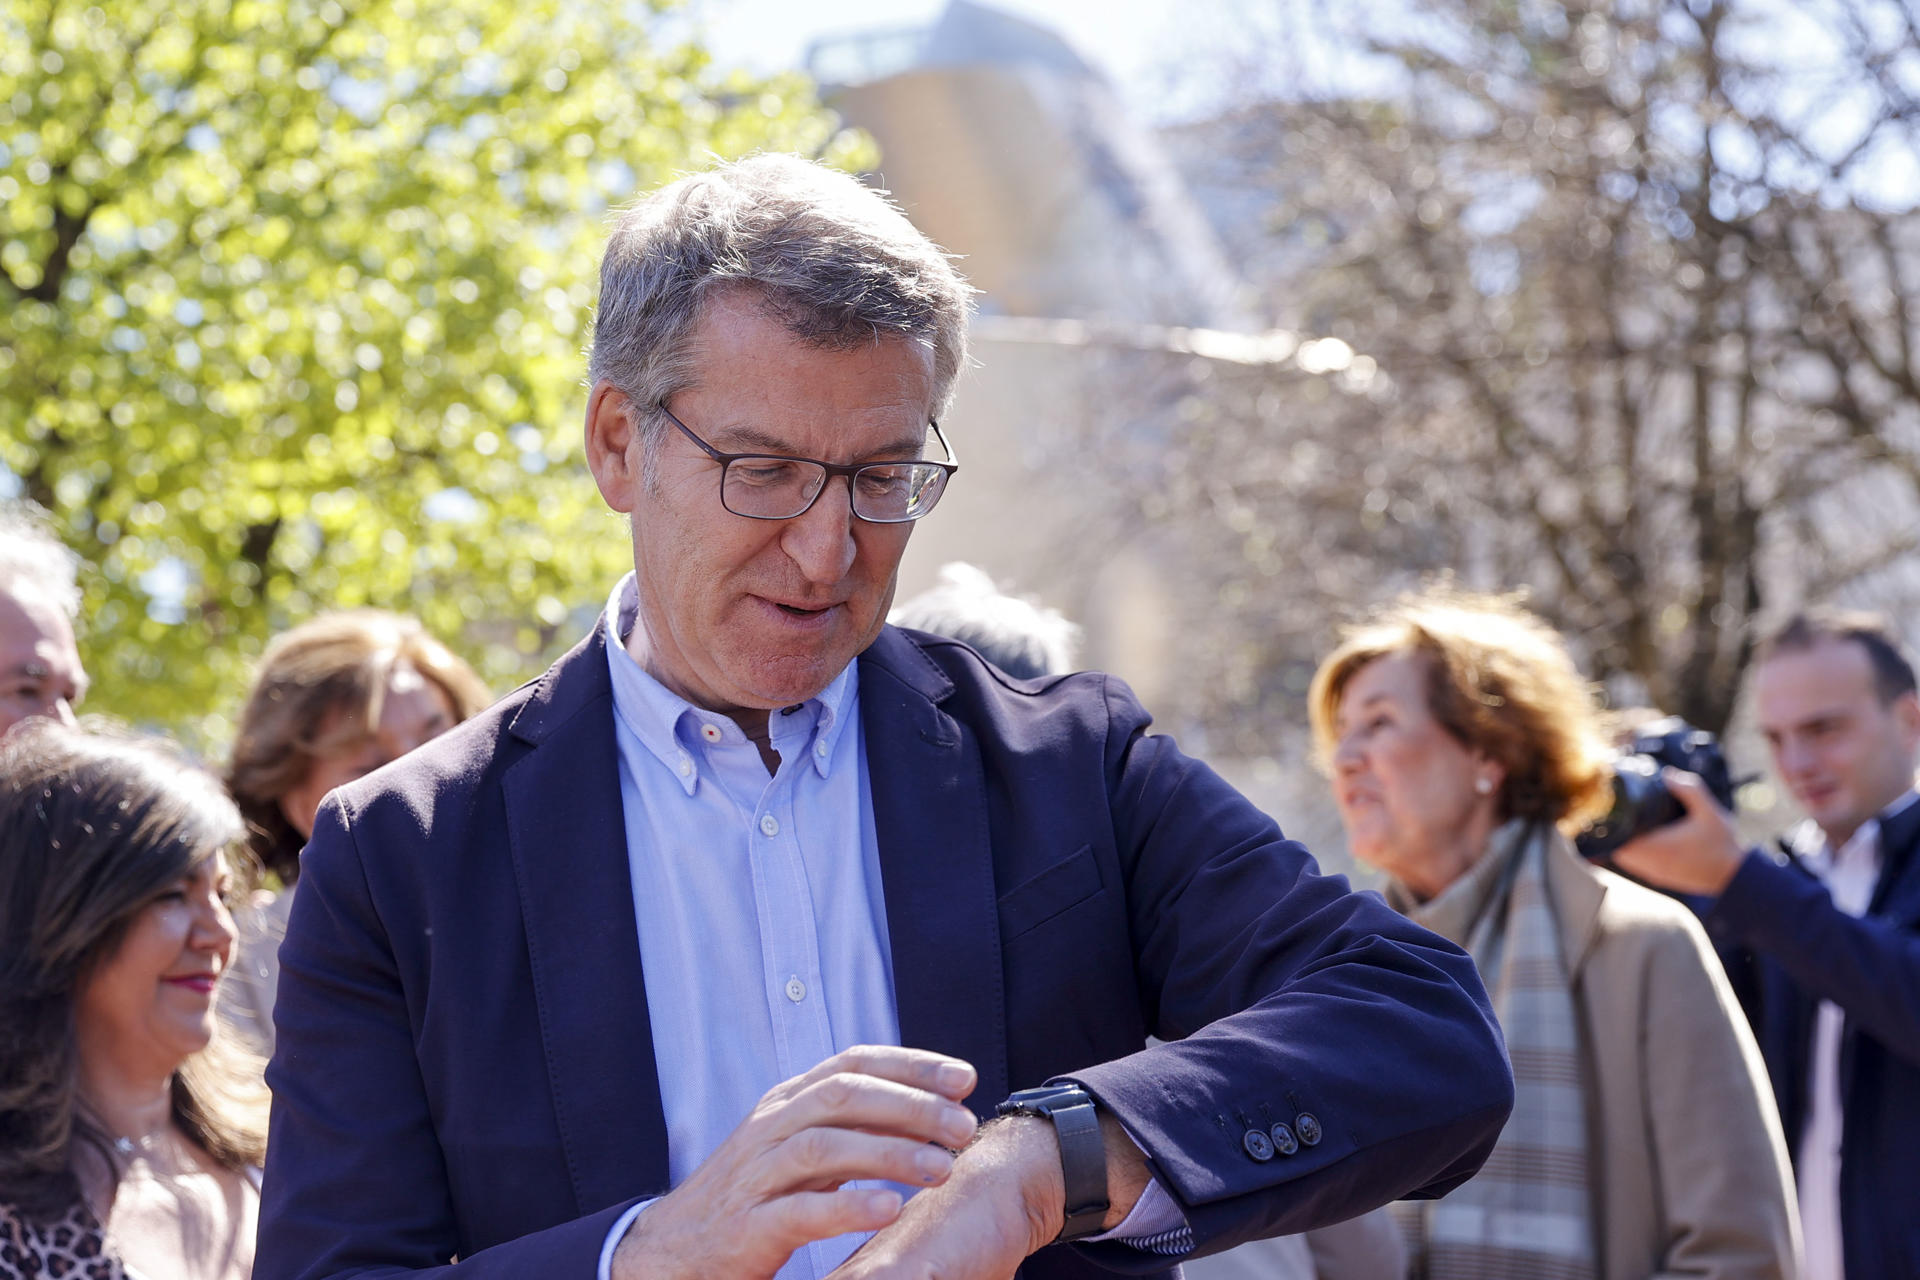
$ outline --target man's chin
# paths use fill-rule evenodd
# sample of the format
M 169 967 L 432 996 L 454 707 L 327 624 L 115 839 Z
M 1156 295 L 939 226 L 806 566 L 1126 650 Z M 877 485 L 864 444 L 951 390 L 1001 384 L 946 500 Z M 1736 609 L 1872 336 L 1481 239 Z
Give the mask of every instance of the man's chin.
M 824 692 L 856 656 L 827 656 L 812 654 L 788 657 L 759 664 L 747 686 L 747 704 L 766 710 L 776 710 L 806 702 Z

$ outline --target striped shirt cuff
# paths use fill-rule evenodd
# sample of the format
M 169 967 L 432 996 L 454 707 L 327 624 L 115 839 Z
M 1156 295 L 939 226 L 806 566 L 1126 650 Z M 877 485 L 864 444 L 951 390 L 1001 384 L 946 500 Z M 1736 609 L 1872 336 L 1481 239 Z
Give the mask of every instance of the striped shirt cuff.
M 1194 1246 L 1193 1232 L 1178 1204 L 1157 1177 L 1153 1177 L 1125 1219 L 1109 1232 L 1086 1238 L 1086 1242 L 1116 1242 L 1140 1251 L 1160 1256 L 1177 1256 L 1191 1251 Z

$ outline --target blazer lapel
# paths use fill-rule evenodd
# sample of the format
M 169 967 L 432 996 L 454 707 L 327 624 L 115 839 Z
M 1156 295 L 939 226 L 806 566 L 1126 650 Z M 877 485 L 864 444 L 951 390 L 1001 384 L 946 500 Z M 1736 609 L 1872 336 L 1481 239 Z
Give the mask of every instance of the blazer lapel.
M 1887 909 L 1889 897 L 1913 861 L 1916 849 L 1920 847 L 1920 799 L 1909 803 L 1905 809 L 1881 823 L 1882 868 L 1869 905 L 1869 914 L 1883 914 Z
M 1598 919 L 1607 891 L 1606 883 L 1576 852 L 1569 841 L 1555 839 L 1550 841 L 1545 867 L 1546 884 L 1554 915 L 1560 929 L 1564 963 L 1570 980 L 1578 980 L 1595 943 L 1599 939 Z
M 957 1056 L 975 1066 L 980 1082 L 967 1104 L 983 1118 L 1008 1092 L 1006 1025 L 996 891 L 983 771 L 979 751 L 967 729 L 937 705 L 954 691 L 951 681 L 903 634 L 889 626 L 861 658 L 859 697 L 893 963 L 895 995 L 902 1044 Z
M 603 618 L 590 637 L 555 664 L 512 722 L 511 731 L 532 749 L 505 773 L 507 826 L 552 1093 L 580 1215 L 635 1197 L 668 1190 L 667 1138 L 641 966 L 621 801 Z

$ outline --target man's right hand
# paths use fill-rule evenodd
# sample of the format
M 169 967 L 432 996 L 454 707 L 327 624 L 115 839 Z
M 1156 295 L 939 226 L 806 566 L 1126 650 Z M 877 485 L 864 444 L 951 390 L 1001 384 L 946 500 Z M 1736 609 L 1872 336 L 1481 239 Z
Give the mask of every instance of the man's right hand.
M 611 1269 L 614 1280 L 647 1280 L 723 1276 L 745 1280 L 767 1280 L 800 1245 L 849 1232 L 878 1230 L 897 1218 L 903 1200 L 894 1190 L 845 1187 L 852 1180 L 885 1180 L 918 1187 L 942 1184 L 952 1168 L 953 1156 L 940 1149 L 965 1147 L 975 1131 L 975 1117 L 958 1103 L 974 1090 L 978 1078 L 970 1064 L 936 1053 L 899 1047 L 862 1046 L 847 1050 L 766 1093 L 754 1110 L 681 1185 L 642 1211 L 616 1250 Z
M 1656 828 L 1624 844 L 1613 855 L 1617 867 L 1657 888 L 1709 897 L 1719 897 L 1740 867 L 1747 853 L 1736 831 L 1732 815 L 1721 807 L 1698 776 L 1669 767 L 1662 771 L 1662 782 L 1685 809 L 1681 820 Z

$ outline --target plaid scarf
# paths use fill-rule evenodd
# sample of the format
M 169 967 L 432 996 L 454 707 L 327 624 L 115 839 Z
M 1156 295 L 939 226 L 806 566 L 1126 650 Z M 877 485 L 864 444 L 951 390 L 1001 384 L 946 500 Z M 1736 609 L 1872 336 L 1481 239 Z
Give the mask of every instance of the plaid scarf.
M 1397 1203 L 1392 1212 L 1407 1237 L 1416 1280 L 1592 1280 L 1598 1270 L 1588 1183 L 1589 1151 L 1578 1021 L 1558 928 L 1546 887 L 1546 863 L 1557 835 L 1550 825 L 1513 820 L 1494 831 L 1481 862 L 1430 902 L 1418 905 L 1398 883 L 1389 885 L 1387 900 L 1416 922 L 1463 946 L 1471 954 L 1492 998 L 1515 1077 L 1516 1107 L 1480 1173 L 1440 1201 Z

